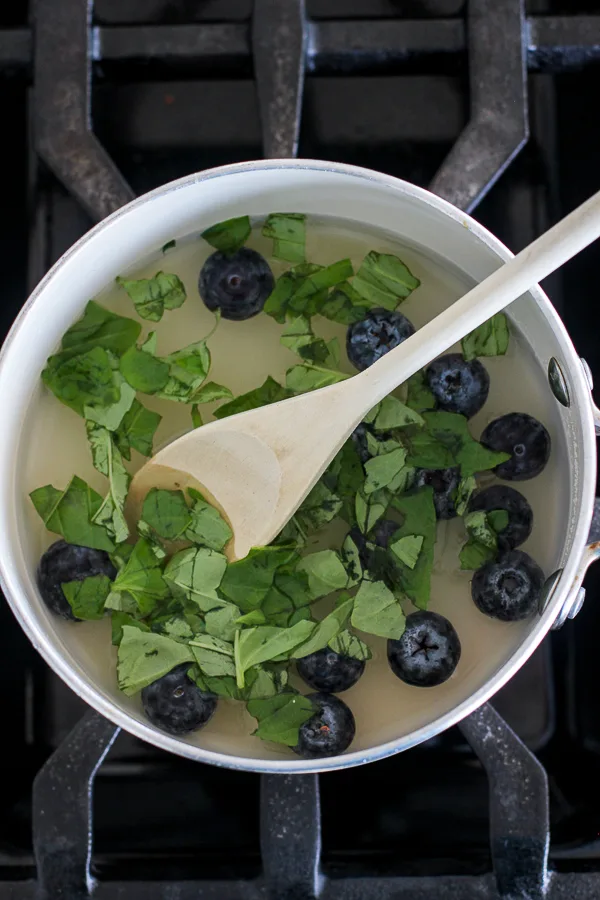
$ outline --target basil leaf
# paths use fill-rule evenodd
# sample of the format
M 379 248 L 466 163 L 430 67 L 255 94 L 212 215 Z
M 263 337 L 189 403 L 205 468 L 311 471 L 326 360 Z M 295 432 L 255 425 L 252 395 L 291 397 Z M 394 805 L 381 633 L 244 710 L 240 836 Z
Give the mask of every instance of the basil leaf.
M 198 403 L 194 403 L 191 408 L 190 413 L 191 411 L 192 427 L 197 428 L 203 426 L 203 420 L 198 407 Z
M 421 370 L 409 378 L 407 382 L 407 396 L 406 405 L 412 409 L 420 413 L 426 410 L 433 410 L 436 406 L 436 402 L 433 394 L 426 383 L 425 370 Z
M 390 639 L 398 639 L 403 633 L 405 626 L 405 618 L 400 605 L 392 593 L 383 582 L 363 581 L 354 599 L 354 606 L 352 614 L 352 625 L 362 631 Z
M 212 677 L 203 675 L 196 668 L 197 674 L 189 676 L 195 681 L 201 690 L 231 699 L 238 700 L 244 700 L 244 692 L 240 691 L 233 676 Z
M 117 382 L 109 354 L 100 346 L 79 355 L 70 356 L 65 360 L 61 354 L 49 358 L 41 376 L 44 383 L 61 402 L 83 417 L 85 407 L 90 406 L 111 407 L 119 401 L 121 395 L 120 384 Z
M 207 376 L 210 368 L 211 362 L 210 352 L 204 339 L 194 343 L 165 357 L 164 361 L 169 364 L 169 377 L 164 387 L 157 394 L 158 398 L 187 403 L 196 401 L 196 396 Z
M 357 524 L 361 533 L 368 534 L 373 528 L 376 523 L 385 513 L 389 505 L 389 496 L 384 489 L 379 491 L 374 492 L 367 497 L 361 491 L 357 492 L 355 500 L 355 513 Z
M 205 403 L 212 402 L 224 399 L 229 399 L 233 398 L 233 394 L 228 387 L 212 382 L 207 382 L 194 392 L 192 399 L 197 403 Z
M 337 323 L 348 326 L 362 320 L 368 313 L 369 307 L 355 289 L 347 282 L 343 282 L 335 287 L 327 299 L 320 305 L 318 313 L 328 319 Z
M 354 603 L 354 598 L 348 598 L 334 608 L 330 613 L 317 623 L 309 638 L 295 649 L 292 655 L 294 659 L 299 659 L 323 649 L 345 629 L 351 615 Z
M 262 229 L 262 236 L 273 239 L 273 249 L 272 254 L 274 258 L 300 264 L 305 261 L 306 219 L 305 215 L 294 213 L 285 214 L 281 213 L 274 213 L 269 215 Z
M 134 548 L 133 544 L 127 543 L 122 543 L 117 546 L 113 552 L 109 554 L 111 562 L 117 571 L 121 570 L 129 559 Z
M 477 486 L 474 476 L 469 476 L 466 478 L 462 478 L 459 482 L 457 489 L 457 493 L 455 501 L 456 514 L 463 517 L 469 505 L 470 499 Z
M 308 578 L 309 595 L 314 600 L 326 596 L 335 591 L 348 586 L 348 576 L 341 560 L 337 553 L 332 550 L 322 550 L 305 556 L 298 564 L 297 568 L 298 572 L 305 572 Z
M 223 601 L 218 597 L 216 592 L 220 585 L 227 567 L 227 560 L 225 556 L 209 548 L 189 548 L 176 553 L 168 563 L 164 573 L 164 577 L 175 597 L 182 597 L 195 602 L 204 612 L 223 605 Z
M 80 545 L 95 549 L 111 552 L 116 547 L 105 528 L 93 522 L 93 518 L 102 505 L 102 498 L 81 479 L 75 475 L 65 490 L 61 491 L 49 485 L 36 489 L 30 494 L 30 498 L 48 530 L 61 535 L 68 543 Z
M 407 452 L 403 447 L 370 459 L 365 463 L 366 479 L 364 485 L 364 492 L 366 496 L 387 487 L 392 491 L 396 490 L 404 481 L 404 472 Z
M 189 644 L 190 649 L 194 655 L 195 660 L 202 673 L 208 676 L 235 676 L 236 672 L 233 645 L 209 634 L 196 636 Z
M 325 297 L 321 300 L 321 294 L 328 289 L 344 281 L 353 275 L 354 271 L 350 259 L 344 259 L 323 267 L 314 266 L 312 272 L 307 271 L 304 277 L 294 289 L 289 301 L 289 308 L 298 313 L 304 313 L 310 316 L 320 309 Z M 316 303 L 315 298 L 320 298 Z
M 286 373 L 286 388 L 293 393 L 303 393 L 340 382 L 350 377 L 346 374 L 319 366 L 307 364 L 300 364 L 289 369 Z
M 148 394 L 154 394 L 163 389 L 168 381 L 170 368 L 168 364 L 149 353 L 132 345 L 122 356 L 120 362 L 120 370 L 127 383 L 136 390 Z
M 311 700 L 299 694 L 287 693 L 281 693 L 267 699 L 256 699 L 248 701 L 247 706 L 248 712 L 258 721 L 258 727 L 253 734 L 264 740 L 282 744 L 292 747 L 298 744 L 300 727 L 313 716 L 315 711 Z
M 130 556 L 113 583 L 111 596 L 115 594 L 127 593 L 134 599 L 141 614 L 146 615 L 154 609 L 157 602 L 167 597 L 169 593 L 168 586 L 163 577 L 161 567 L 149 543 L 144 539 L 139 539 L 136 544 Z
M 347 574 L 348 579 L 347 586 L 351 587 L 359 583 L 363 575 L 362 565 L 358 548 L 351 536 L 347 535 L 343 543 L 340 553 L 343 564 Z
M 102 619 L 104 612 L 104 605 L 111 588 L 111 579 L 104 575 L 89 576 L 82 580 L 62 583 L 61 588 L 76 618 L 83 620 L 93 620 Z
M 236 631 L 235 640 L 235 654 L 236 676 L 238 687 L 243 688 L 245 684 L 245 674 L 246 670 L 258 664 L 290 656 L 294 648 L 306 640 L 315 628 L 315 622 L 301 621 L 288 628 L 281 628 L 269 626 L 260 626 Z
M 507 511 L 503 509 L 489 511 L 487 514 L 488 521 L 490 525 L 497 534 L 499 534 L 506 529 L 509 523 L 509 515 Z
M 379 405 L 378 411 L 373 423 L 373 426 L 376 431 L 390 431 L 394 429 L 401 428 L 411 425 L 424 425 L 424 420 L 419 414 L 392 395 L 387 395 Z
M 286 320 L 286 315 L 290 301 L 297 287 L 301 285 L 307 275 L 318 271 L 323 267 L 313 264 L 305 263 L 297 266 L 286 272 L 277 279 L 274 289 L 268 298 L 263 309 L 266 314 L 270 315 L 282 325 Z M 300 302 L 298 312 L 309 312 L 304 308 L 307 302 Z
M 217 250 L 227 254 L 233 254 L 244 245 L 251 232 L 251 225 L 249 216 L 242 216 L 240 217 L 232 218 L 216 224 L 205 230 L 201 236 L 213 247 Z
M 353 508 L 356 493 L 362 488 L 365 476 L 365 472 L 353 440 L 349 439 L 343 446 L 332 462 L 325 477 L 331 474 L 335 493 L 345 501 L 351 501 L 352 507 L 352 518 L 354 518 Z
M 113 610 L 111 614 L 111 636 L 112 644 L 118 646 L 122 640 L 123 634 L 123 626 L 127 625 L 145 632 L 150 632 L 149 627 L 142 621 L 137 619 L 125 612 Z
M 110 535 L 114 537 L 116 543 L 120 543 L 128 539 L 129 530 L 123 511 L 131 479 L 123 464 L 122 459 L 110 432 L 106 429 L 91 422 L 86 422 L 86 430 L 92 453 L 94 467 L 109 479 L 109 490 L 101 505 L 91 518 L 93 522 L 104 527 Z
M 408 451 L 407 464 L 416 468 L 439 469 L 449 468 L 456 465 L 456 457 L 450 449 L 425 430 L 421 430 L 416 433 L 402 436 L 402 440 Z
M 372 305 L 391 310 L 395 310 L 399 302 L 409 296 L 412 291 L 420 285 L 420 280 L 413 276 L 404 263 L 397 256 L 370 251 L 364 259 L 353 281 L 353 288 Z
M 267 620 L 262 610 L 253 610 L 250 612 L 240 616 L 236 621 L 238 625 L 242 625 L 242 624 L 250 626 L 267 624 Z
M 187 505 L 182 491 L 168 490 L 152 488 L 147 494 L 144 500 L 141 517 L 161 538 L 171 541 L 177 541 L 191 524 L 192 517 Z
M 89 301 L 86 306 L 84 314 L 63 336 L 61 344 L 62 351 L 59 355 L 63 361 L 74 356 L 80 355 L 97 348 L 102 348 L 119 356 L 130 346 L 136 342 L 141 330 L 140 324 L 134 320 L 116 314 L 98 304 L 94 301 Z
M 430 586 L 436 536 L 436 515 L 433 500 L 433 491 L 431 487 L 426 486 L 413 493 L 396 497 L 393 502 L 394 508 L 403 515 L 404 521 L 394 536 L 395 542 L 407 536 L 422 535 L 423 541 L 417 561 L 413 569 L 400 563 L 401 588 L 419 609 L 426 609 L 430 598 Z
M 191 651 L 187 646 L 162 635 L 144 632 L 135 627 L 122 625 L 123 634 L 118 651 L 117 674 L 120 689 L 127 695 L 132 695 L 165 675 L 178 665 L 187 662 L 193 662 L 194 658 Z
M 461 340 L 463 353 L 466 360 L 471 360 L 477 357 L 483 357 L 503 355 L 507 352 L 509 341 L 509 332 L 507 316 L 501 311 Z
M 282 692 L 287 686 L 289 678 L 287 670 L 276 664 L 269 667 L 260 665 L 248 670 L 245 675 L 246 683 L 246 696 L 248 700 L 261 699 L 266 699 L 274 696 Z
M 371 648 L 349 630 L 344 630 L 329 642 L 328 646 L 335 652 L 343 656 L 355 658 L 362 661 L 366 661 L 372 658 Z
M 176 247 L 176 241 L 175 239 L 171 239 L 171 240 L 167 242 L 162 246 L 161 250 L 164 255 L 167 251 Z
M 280 339 L 281 344 L 297 354 L 311 364 L 322 364 L 328 367 L 335 367 L 339 361 L 339 349 L 336 338 L 329 342 L 314 335 L 309 319 L 301 315 L 289 321 Z
M 342 506 L 342 500 L 320 480 L 306 497 L 296 514 L 301 526 L 306 530 L 315 530 L 332 521 L 340 511 Z
M 220 419 L 244 411 L 264 406 L 290 397 L 292 394 L 272 378 L 268 376 L 265 382 L 260 387 L 240 396 L 218 408 L 214 413 L 215 418 Z
M 221 550 L 233 536 L 231 529 L 218 510 L 211 505 L 203 498 L 202 494 L 194 489 L 188 489 L 189 496 L 194 502 L 190 514 L 190 521 L 186 527 L 185 537 L 192 542 L 206 546 L 216 550 Z
M 122 455 L 128 461 L 131 457 L 131 449 L 133 448 L 145 456 L 151 456 L 153 451 L 153 438 L 162 417 L 157 413 L 147 409 L 134 398 L 132 405 L 123 418 L 115 434 L 115 440 Z
M 484 511 L 475 511 L 465 516 L 464 522 L 469 538 L 468 542 L 462 548 L 459 557 L 461 564 L 461 569 L 479 568 L 483 563 L 495 559 L 498 554 L 498 548 L 497 533 L 508 525 L 508 513 L 504 510 L 497 510 L 486 514 Z
M 462 570 L 476 570 L 486 563 L 494 559 L 496 555 L 493 550 L 471 537 L 463 546 L 459 554 L 460 566 Z
M 135 402 L 135 391 L 125 380 L 120 374 L 115 372 L 113 376 L 119 388 L 120 392 L 119 399 L 112 405 L 105 407 L 84 406 L 84 413 L 85 419 L 108 429 L 109 431 L 114 432 L 119 428 L 124 418 Z
M 226 598 L 234 603 L 244 612 L 249 612 L 254 609 L 261 607 L 262 603 L 272 586 L 277 569 L 290 563 L 296 556 L 294 550 L 284 546 L 269 546 L 258 548 L 252 548 L 249 554 L 244 558 L 228 565 L 227 569 L 220 586 L 220 591 Z
M 435 440 L 445 445 L 454 456 L 461 470 L 461 476 L 465 478 L 478 472 L 493 468 L 510 458 L 509 454 L 489 450 L 473 438 L 469 432 L 466 418 L 458 414 L 441 411 L 424 413 L 426 428 Z
M 410 569 L 414 569 L 420 554 L 424 539 L 422 535 L 407 535 L 390 544 L 390 551 L 405 565 Z
M 261 607 L 261 611 L 265 617 L 267 624 L 279 627 L 286 627 L 290 625 L 291 617 L 295 610 L 294 604 L 289 596 L 288 596 L 274 585 L 268 592 L 263 601 Z
M 211 610 L 205 614 L 206 633 L 229 642 L 233 641 L 236 629 L 236 624 L 240 618 L 240 610 L 235 604 L 227 603 L 221 607 Z
M 175 615 L 166 619 L 163 624 L 161 631 L 174 639 L 187 643 L 193 637 L 194 633 L 189 623 L 179 616 Z M 155 624 L 156 620 L 153 620 L 153 630 L 155 630 Z
M 155 276 L 149 279 L 129 280 L 120 277 L 116 277 L 116 283 L 122 287 L 133 301 L 136 311 L 141 318 L 156 322 L 160 321 L 165 311 L 178 308 L 183 304 L 186 298 L 186 292 L 182 281 L 175 274 L 158 271 Z

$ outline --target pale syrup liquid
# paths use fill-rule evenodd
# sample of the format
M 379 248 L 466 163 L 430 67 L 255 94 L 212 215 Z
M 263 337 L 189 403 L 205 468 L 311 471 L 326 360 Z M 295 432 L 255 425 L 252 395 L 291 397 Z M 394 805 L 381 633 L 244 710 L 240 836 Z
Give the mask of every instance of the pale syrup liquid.
M 392 675 L 386 660 L 386 640 L 363 635 L 374 654 L 358 684 L 342 695 L 355 714 L 357 733 L 350 750 L 361 751 L 412 732 L 457 705 L 494 674 L 521 642 L 531 623 L 501 623 L 479 613 L 470 597 L 471 572 L 459 572 L 458 553 L 466 538 L 461 518 L 439 523 L 430 609 L 447 616 L 458 631 L 462 646 L 461 660 L 452 678 L 440 687 L 424 689 L 407 686 Z M 399 255 L 422 284 L 399 308 L 418 328 L 467 291 L 473 284 L 446 264 L 398 242 L 385 233 L 369 232 L 332 219 L 310 220 L 307 227 L 307 260 L 325 265 L 349 256 L 356 270 L 369 249 Z M 24 484 L 27 492 L 47 483 L 63 488 L 75 473 L 104 495 L 107 481 L 93 468 L 82 420 L 44 389 L 29 415 L 30 433 L 24 465 Z M 264 314 L 242 322 L 222 321 L 208 343 L 213 357 L 209 379 L 228 386 L 236 396 L 260 385 L 269 374 L 283 384 L 286 370 L 299 359 L 278 342 L 283 327 Z M 540 419 L 557 439 L 560 429 L 556 407 L 543 371 L 514 327 L 507 356 L 483 360 L 491 379 L 489 399 L 469 425 L 476 439 L 489 421 L 510 411 L 526 411 Z M 162 356 L 206 336 L 215 321 L 200 299 L 197 285 L 199 270 L 211 250 L 202 239 L 193 238 L 125 274 L 133 278 L 150 277 L 160 270 L 176 273 L 184 282 L 188 297 L 181 309 L 166 312 L 161 323 L 142 322 L 144 336 L 153 329 L 158 332 L 158 353 Z M 139 698 L 128 698 L 118 691 L 116 680 L 116 649 L 110 644 L 110 621 L 69 623 L 52 619 L 72 658 L 104 693 L 145 722 Z M 290 752 L 250 736 L 256 725 L 241 703 L 220 698 L 217 711 L 207 726 L 186 740 L 211 750 L 238 755 L 272 759 L 294 756 Z M 553 556 L 561 535 L 555 509 L 560 508 L 558 454 L 554 453 L 540 477 L 517 485 L 534 509 L 534 529 L 523 549 L 530 553 L 548 574 L 555 568 Z M 142 396 L 143 403 L 164 416 L 155 437 L 155 450 L 191 428 L 189 406 Z M 56 537 L 47 532 L 29 500 L 25 502 L 32 563 Z M 345 356 L 345 328 L 317 316 L 312 320 L 316 333 L 328 339 L 337 336 L 341 345 L 341 370 L 354 373 Z M 135 317 L 134 305 L 124 291 L 111 285 L 96 300 L 120 314 Z M 316 549 L 342 539 L 346 526 L 335 522 L 309 549 Z M 269 257 L 271 243 L 255 228 L 247 244 Z M 269 259 L 276 277 L 289 266 Z M 135 452 L 130 468 L 134 472 L 145 460 Z M 201 408 L 206 422 L 217 403 Z M 479 480 L 482 485 L 495 481 L 489 474 Z M 307 687 L 294 676 L 295 685 L 303 691 Z

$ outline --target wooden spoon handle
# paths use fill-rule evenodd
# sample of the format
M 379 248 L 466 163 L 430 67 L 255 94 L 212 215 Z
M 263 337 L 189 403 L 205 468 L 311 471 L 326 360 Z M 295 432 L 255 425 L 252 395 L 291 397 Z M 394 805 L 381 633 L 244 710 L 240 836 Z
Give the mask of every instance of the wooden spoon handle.
M 388 353 L 352 381 L 355 388 L 362 382 L 362 390 L 356 392 L 358 402 L 364 402 L 365 412 L 411 376 L 487 320 L 510 304 L 543 278 L 553 272 L 600 236 L 600 191 L 577 208 L 422 328 L 401 345 Z

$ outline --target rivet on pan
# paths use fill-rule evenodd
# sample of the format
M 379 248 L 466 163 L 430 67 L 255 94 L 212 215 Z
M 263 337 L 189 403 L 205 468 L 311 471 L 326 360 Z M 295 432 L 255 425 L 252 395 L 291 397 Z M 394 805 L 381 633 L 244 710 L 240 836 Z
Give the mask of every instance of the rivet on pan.
M 585 376 L 590 390 L 592 390 L 594 385 L 592 372 L 589 365 L 585 359 L 581 357 L 581 361 Z
M 561 575 L 562 575 L 563 569 L 558 569 L 546 579 L 541 591 L 538 603 L 538 611 L 541 616 L 543 614 L 553 594 Z
M 553 356 L 548 363 L 548 378 L 551 390 L 557 400 L 564 406 L 568 408 L 570 405 L 570 400 L 569 393 L 565 379 L 559 364 Z

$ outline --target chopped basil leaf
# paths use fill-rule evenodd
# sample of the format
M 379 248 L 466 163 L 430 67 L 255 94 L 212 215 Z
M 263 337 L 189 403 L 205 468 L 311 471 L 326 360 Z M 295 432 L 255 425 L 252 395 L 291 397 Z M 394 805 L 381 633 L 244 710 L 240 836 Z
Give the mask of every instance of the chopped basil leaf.
M 309 593 L 312 600 L 324 597 L 335 591 L 348 586 L 348 575 L 339 555 L 334 550 L 322 550 L 305 556 L 298 564 L 297 568 L 298 572 L 305 572 L 308 578 Z
M 110 559 L 115 568 L 119 571 L 121 570 L 130 557 L 135 545 L 128 543 L 120 543 L 110 555 Z
M 455 504 L 457 515 L 464 516 L 469 504 L 471 497 L 477 486 L 477 484 L 474 476 L 469 476 L 460 480 L 457 489 Z
M 491 550 L 495 553 L 497 550 L 497 540 L 496 533 L 488 521 L 488 517 L 484 511 L 475 511 L 467 515 L 464 520 L 465 528 L 470 536 Z
M 153 438 L 162 417 L 157 413 L 146 408 L 134 398 L 133 404 L 123 418 L 115 434 L 115 440 L 122 455 L 128 461 L 131 457 L 131 449 L 133 448 L 145 456 L 151 456 L 153 451 Z
M 475 539 L 471 538 L 462 546 L 459 556 L 461 570 L 476 570 L 486 563 L 494 559 L 495 555 L 494 551 L 484 545 Z
M 323 478 L 330 485 L 337 495 L 345 501 L 351 501 L 353 507 L 356 493 L 362 486 L 365 476 L 364 470 L 353 440 L 349 439 L 335 457 Z M 354 514 L 352 509 L 352 519 Z
M 61 345 L 62 351 L 59 355 L 63 361 L 71 357 L 80 355 L 96 348 L 100 348 L 120 356 L 127 348 L 135 343 L 141 331 L 141 327 L 139 323 L 132 319 L 118 315 L 105 308 L 93 301 L 89 301 L 86 306 L 84 314 L 63 336 Z
M 164 388 L 169 378 L 170 365 L 150 353 L 135 346 L 131 346 L 122 356 L 120 362 L 120 370 L 127 383 L 136 390 L 148 394 L 155 394 Z
M 218 408 L 214 413 L 215 418 L 220 419 L 244 411 L 264 406 L 285 399 L 292 396 L 292 392 L 287 390 L 272 378 L 268 376 L 264 383 L 260 387 L 240 396 Z
M 349 259 L 344 259 L 324 267 L 313 267 L 313 271 L 307 271 L 300 283 L 295 287 L 289 300 L 289 309 L 297 313 L 304 313 L 309 316 L 318 311 L 326 298 L 321 296 L 325 291 L 344 281 L 353 275 L 353 268 Z M 315 298 L 319 299 L 315 303 Z
M 130 534 L 123 510 L 131 478 L 124 467 L 123 461 L 110 432 L 104 428 L 88 421 L 85 426 L 92 453 L 94 467 L 109 479 L 109 490 L 100 507 L 93 516 L 91 521 L 104 527 L 110 535 L 114 537 L 116 543 L 120 543 L 126 540 Z
M 477 569 L 486 562 L 495 559 L 498 553 L 497 534 L 506 528 L 509 520 L 508 513 L 504 510 L 495 510 L 486 514 L 484 511 L 475 511 L 465 516 L 464 524 L 470 538 L 460 551 L 459 557 L 462 569 Z
M 504 355 L 507 351 L 509 342 L 509 329 L 506 315 L 501 311 L 461 340 L 463 353 L 466 360 L 471 360 L 477 357 Z
M 281 324 L 285 323 L 289 304 L 292 296 L 297 287 L 302 283 L 307 275 L 320 270 L 322 267 L 314 264 L 304 263 L 286 272 L 277 279 L 274 289 L 265 304 L 263 310 Z M 308 316 L 308 311 L 300 304 L 300 309 L 296 312 L 305 312 Z M 321 299 L 318 294 L 319 299 L 325 300 L 324 295 Z
M 233 536 L 231 529 L 218 510 L 211 505 L 203 498 L 202 494 L 194 489 L 188 489 L 189 496 L 193 501 L 193 506 L 190 512 L 191 520 L 186 527 L 185 537 L 192 542 L 203 545 L 215 550 L 221 550 Z
M 251 226 L 249 216 L 241 216 L 218 223 L 202 232 L 202 237 L 215 249 L 224 253 L 234 253 L 242 247 L 251 233 Z
M 399 562 L 399 569 L 402 589 L 419 609 L 426 609 L 430 598 L 430 587 L 436 535 L 436 515 L 433 500 L 433 489 L 427 485 L 414 493 L 395 497 L 393 507 L 403 515 L 404 521 L 394 536 L 395 541 L 408 536 L 421 536 L 423 540 L 416 564 L 411 568 Z
M 84 406 L 84 415 L 87 420 L 93 422 L 113 432 L 118 430 L 125 417 L 135 402 L 135 390 L 125 380 L 120 373 L 115 372 L 114 377 L 119 387 L 120 393 L 119 399 L 112 405 L 105 407 Z
M 149 524 L 142 519 L 140 519 L 137 524 L 136 528 L 139 536 L 144 538 L 148 543 L 159 561 L 163 560 L 167 556 L 167 552 L 163 544 Z
M 272 586 L 277 569 L 290 563 L 295 557 L 295 552 L 288 547 L 282 546 L 270 546 L 266 547 L 253 548 L 246 557 L 233 563 L 228 566 L 220 586 L 221 593 L 229 600 L 238 605 L 242 612 L 249 612 L 254 609 L 259 608 Z
M 223 601 L 218 597 L 216 592 L 221 583 L 227 567 L 227 560 L 225 556 L 209 548 L 202 547 L 182 550 L 174 555 L 165 568 L 164 577 L 175 597 L 185 598 L 196 603 L 204 612 L 223 605 Z
M 194 637 L 189 646 L 194 656 L 196 663 L 204 675 L 211 676 L 235 676 L 236 672 L 234 660 L 234 653 L 233 644 L 209 634 L 201 634 Z
M 289 369 L 286 374 L 286 388 L 293 393 L 303 393 L 340 382 L 350 377 L 346 374 L 326 368 L 314 365 L 306 364 L 300 364 Z
M 249 700 L 247 704 L 248 712 L 258 721 L 258 727 L 254 733 L 258 737 L 264 740 L 282 744 L 292 747 L 298 744 L 300 727 L 313 716 L 315 711 L 311 700 L 299 694 L 289 693 L 281 693 L 269 698 Z
M 176 244 L 176 240 L 175 239 L 171 239 L 171 240 L 167 242 L 162 246 L 161 250 L 164 255 L 168 250 L 175 248 Z
M 407 396 L 406 405 L 417 412 L 421 412 L 435 409 L 436 403 L 435 399 L 426 382 L 425 375 L 425 371 L 421 370 L 409 378 L 407 382 Z
M 197 428 L 203 426 L 203 421 L 197 403 L 194 403 L 191 408 L 191 414 L 192 424 L 193 428 Z
M 314 335 L 309 319 L 301 315 L 289 321 L 280 339 L 282 345 L 296 353 L 311 364 L 322 364 L 328 367 L 335 367 L 339 362 L 339 349 L 337 339 L 328 342 Z
M 207 382 L 194 392 L 192 398 L 196 403 L 206 403 L 220 400 L 233 398 L 233 394 L 228 387 L 212 382 Z
M 354 598 L 347 598 L 330 613 L 317 623 L 309 638 L 293 650 L 292 656 L 297 659 L 307 656 L 324 648 L 345 629 L 353 609 Z
M 362 565 L 358 548 L 351 536 L 347 535 L 343 543 L 340 553 L 342 562 L 345 568 L 348 579 L 347 586 L 351 587 L 359 583 L 363 575 Z
M 409 296 L 412 291 L 420 285 L 420 280 L 413 276 L 404 263 L 396 256 L 372 251 L 367 254 L 354 279 L 352 285 L 359 294 L 372 305 L 390 310 L 395 310 L 399 302 Z
M 172 616 L 165 620 L 162 629 L 162 631 L 174 639 L 176 639 L 186 643 L 192 638 L 194 633 L 188 622 L 178 616 Z
M 283 260 L 298 264 L 305 261 L 306 219 L 305 215 L 294 213 L 274 213 L 269 215 L 262 229 L 263 236 L 274 240 L 272 254 L 275 259 Z
M 412 409 L 404 404 L 394 396 L 388 395 L 379 405 L 377 413 L 373 422 L 373 426 L 376 431 L 382 431 L 386 432 L 394 429 L 401 428 L 411 425 L 416 425 L 420 426 L 424 424 L 423 418 Z
M 369 307 L 349 282 L 343 282 L 335 287 L 327 299 L 319 306 L 318 313 L 330 320 L 346 326 L 362 320 L 368 313 Z
M 75 475 L 65 490 L 61 491 L 49 485 L 34 490 L 29 496 L 48 530 L 61 535 L 67 542 L 110 552 L 114 550 L 115 545 L 104 527 L 94 523 L 93 518 L 103 504 L 102 498 L 81 479 Z
M 368 495 L 385 488 L 394 491 L 404 484 L 404 473 L 407 451 L 402 447 L 369 459 L 365 464 L 366 478 L 364 485 L 364 493 Z
M 150 279 L 129 280 L 118 276 L 116 281 L 126 292 L 133 301 L 136 311 L 141 318 L 156 322 L 160 321 L 165 311 L 179 308 L 184 302 L 186 298 L 186 293 L 184 285 L 177 275 L 160 271 Z
M 233 641 L 237 623 L 240 617 L 240 610 L 235 604 L 227 603 L 206 613 L 205 618 L 206 633 L 226 641 Z
M 169 377 L 164 387 L 156 393 L 159 398 L 185 403 L 196 402 L 198 392 L 209 372 L 211 361 L 210 352 L 204 339 L 190 345 L 165 357 L 163 361 L 169 364 Z
M 358 527 L 363 534 L 368 534 L 372 529 L 376 523 L 385 513 L 389 505 L 389 498 L 385 489 L 372 493 L 368 497 L 361 491 L 357 492 L 355 500 L 355 514 Z
M 110 407 L 119 402 L 121 397 L 120 383 L 117 379 L 109 353 L 101 347 L 97 346 L 79 355 L 70 355 L 65 359 L 62 353 L 49 358 L 41 377 L 44 383 L 60 401 L 83 417 L 86 406 Z
M 145 632 L 150 631 L 149 627 L 142 621 L 136 619 L 127 613 L 117 610 L 112 610 L 111 617 L 111 627 L 112 631 L 111 636 L 112 644 L 118 646 L 122 640 L 123 634 L 123 626 L 127 625 Z
M 170 638 L 159 634 L 144 632 L 134 626 L 122 625 L 123 634 L 118 651 L 117 671 L 120 690 L 131 696 L 165 675 L 180 664 L 194 661 L 194 657 L 189 647 Z
M 153 611 L 157 602 L 167 597 L 169 593 L 168 585 L 163 578 L 160 564 L 150 544 L 143 538 L 137 541 L 129 558 L 118 574 L 112 586 L 111 597 L 116 594 L 128 594 L 134 599 L 140 612 L 144 616 Z M 115 606 L 111 603 L 111 608 L 120 608 Z
M 296 514 L 301 526 L 306 530 L 316 530 L 334 519 L 340 511 L 342 506 L 342 500 L 320 480 L 306 497 Z
M 238 687 L 243 688 L 245 684 L 245 674 L 246 670 L 258 664 L 289 657 L 295 648 L 306 640 L 315 628 L 315 622 L 300 621 L 288 628 L 281 628 L 270 626 L 259 626 L 236 631 L 235 638 L 235 655 L 236 677 Z
M 344 630 L 329 642 L 328 646 L 337 653 L 341 655 L 355 658 L 362 661 L 366 661 L 372 658 L 371 648 L 349 630 Z
M 406 535 L 390 545 L 391 552 L 405 565 L 410 569 L 414 569 L 419 557 L 424 539 L 422 535 Z
M 240 615 L 238 619 L 236 620 L 238 625 L 250 625 L 248 626 L 268 624 L 265 616 L 262 610 L 257 609 L 243 615 Z
M 402 436 L 402 440 L 408 451 L 407 464 L 413 467 L 431 469 L 443 469 L 456 465 L 455 456 L 451 450 L 423 428 L 415 433 Z
M 250 669 L 245 673 L 246 687 L 246 696 L 248 700 L 259 699 L 266 699 L 282 692 L 287 686 L 289 679 L 287 669 L 278 664 L 273 664 L 265 666 L 259 665 Z
M 510 458 L 509 454 L 489 450 L 473 438 L 468 429 L 467 419 L 463 415 L 441 411 L 424 413 L 426 428 L 434 439 L 445 446 L 454 457 L 461 470 L 461 476 L 465 478 L 478 472 L 494 468 Z
M 503 509 L 489 511 L 487 514 L 488 521 L 490 525 L 497 534 L 499 534 L 506 529 L 509 523 L 509 515 L 507 511 Z
M 405 618 L 400 604 L 383 582 L 379 581 L 372 582 L 364 580 L 361 584 L 354 600 L 354 606 L 352 614 L 352 625 L 359 630 L 386 638 L 397 639 L 402 635 L 405 627 Z
M 61 584 L 62 590 L 76 618 L 84 620 L 95 620 L 103 618 L 105 602 L 111 589 L 111 580 L 105 575 L 89 576 L 83 580 L 69 582 Z
M 181 538 L 191 524 L 192 517 L 187 505 L 182 491 L 152 488 L 147 494 L 144 500 L 141 517 L 143 521 L 149 525 L 159 537 L 171 541 L 175 541 Z

